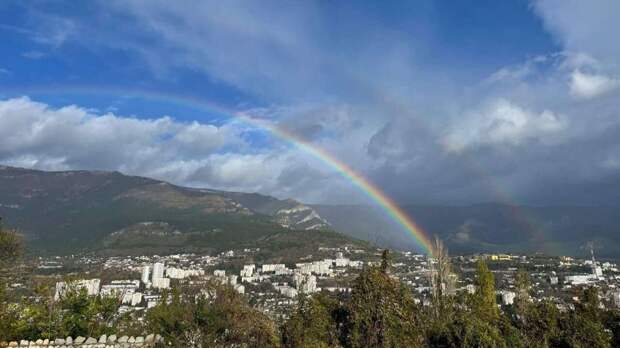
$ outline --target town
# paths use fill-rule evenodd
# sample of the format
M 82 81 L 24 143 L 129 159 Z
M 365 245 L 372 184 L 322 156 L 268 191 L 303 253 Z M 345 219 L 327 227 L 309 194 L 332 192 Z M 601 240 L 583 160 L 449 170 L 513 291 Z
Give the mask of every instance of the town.
M 133 312 L 140 321 L 146 312 L 161 301 L 162 293 L 174 287 L 210 281 L 230 285 L 235 291 L 246 296 L 250 304 L 275 320 L 285 319 L 297 302 L 299 296 L 323 291 L 334 292 L 349 292 L 351 282 L 363 268 L 380 264 L 381 249 L 357 249 L 344 246 L 339 248 L 319 248 L 315 254 L 323 257 L 308 255 L 293 263 L 262 263 L 249 262 L 260 249 L 231 250 L 214 255 L 178 254 L 164 256 L 104 257 L 85 255 L 38 257 L 34 265 L 36 278 L 55 283 L 54 298 L 59 299 L 70 288 L 85 289 L 88 295 L 113 296 L 123 303 L 118 309 L 120 313 Z M 520 269 L 529 273 L 534 301 L 549 300 L 560 309 L 571 309 L 578 300 L 577 293 L 584 288 L 593 286 L 598 287 L 602 305 L 611 308 L 620 307 L 620 272 L 616 263 L 596 260 L 593 253 L 590 258 L 582 259 L 564 256 L 489 254 L 455 256 L 451 258 L 455 279 L 453 292 L 475 292 L 474 282 L 475 264 L 481 258 L 485 259 L 495 276 L 498 305 L 505 307 L 513 304 L 515 297 L 515 276 Z M 413 290 L 415 301 L 424 305 L 429 304 L 434 259 L 410 252 L 393 251 L 391 274 Z M 10 286 L 11 291 L 29 294 L 26 282 L 15 281 Z M 37 300 L 36 295 L 31 294 L 33 302 Z

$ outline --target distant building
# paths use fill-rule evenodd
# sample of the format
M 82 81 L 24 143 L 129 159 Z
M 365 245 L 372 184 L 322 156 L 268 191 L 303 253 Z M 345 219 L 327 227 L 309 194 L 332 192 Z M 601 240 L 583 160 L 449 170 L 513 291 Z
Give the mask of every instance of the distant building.
M 476 289 L 475 290 L 475 286 L 472 284 L 468 284 L 465 286 L 465 290 L 470 294 L 474 294 Z
M 548 281 L 550 285 L 557 285 L 559 281 L 558 281 L 559 279 L 555 271 L 550 271 L 552 272 L 548 275 L 547 280 Z
M 165 272 L 168 278 L 175 279 L 182 279 L 193 276 L 197 276 L 204 275 L 204 271 L 202 270 L 190 269 L 170 268 L 166 268 Z
M 237 285 L 238 276 L 236 275 L 231 275 L 229 276 L 228 277 L 228 282 L 229 284 L 235 286 L 233 285 Z
M 153 264 L 152 282 L 155 283 L 155 280 L 164 277 L 164 272 L 165 268 L 164 263 L 158 263 L 160 262 Z
M 130 295 L 137 291 L 141 282 L 137 280 L 117 280 L 111 282 L 111 284 L 101 286 L 100 294 L 103 296 L 109 296 L 122 297 L 126 295 Z
M 592 266 L 593 270 L 593 276 L 598 279 L 602 279 L 603 277 L 603 271 L 601 267 L 595 264 Z
M 582 285 L 589 284 L 592 280 L 593 276 L 589 274 L 584 274 L 580 275 L 574 275 L 566 276 L 565 279 L 565 283 L 569 283 L 573 285 Z
M 214 270 L 213 275 L 217 277 L 225 277 L 226 275 L 226 271 L 224 270 Z
M 339 257 L 334 260 L 334 265 L 335 263 L 336 267 L 345 267 L 349 266 L 350 262 L 351 261 L 347 258 L 345 258 Z
M 277 272 L 275 271 L 286 269 L 286 266 L 283 264 L 263 264 L 261 270 L 262 273 L 271 272 Z
M 136 306 L 142 302 L 143 293 L 139 292 L 135 292 L 133 293 L 128 293 L 123 296 L 122 301 L 123 304 L 128 304 L 132 306 Z
M 511 260 L 511 256 L 506 254 L 493 254 L 489 256 L 490 260 L 495 261 L 509 261 Z
M 241 270 L 240 275 L 242 277 L 252 277 L 253 274 L 255 270 L 255 265 L 253 264 L 249 264 L 251 265 L 244 265 L 243 269 Z
M 100 279 L 91 279 L 87 280 L 80 280 L 68 282 L 56 282 L 55 294 L 54 298 L 57 300 L 66 294 L 66 292 L 72 289 L 78 290 L 85 289 L 89 296 L 94 296 L 99 294 L 100 286 Z
M 501 294 L 502 304 L 505 305 L 512 305 L 516 296 L 516 295 L 514 292 L 510 291 L 502 291 Z
M 620 308 L 620 290 L 618 290 L 612 293 L 612 301 L 614 305 L 615 306 L 619 308 Z
M 555 275 L 551 275 L 548 277 L 548 281 L 550 285 L 557 285 L 558 283 L 558 277 Z
M 147 265 L 142 268 L 142 270 L 141 281 L 145 284 L 149 283 L 150 269 L 151 268 Z
M 234 290 L 241 294 L 244 294 L 245 292 L 245 286 L 240 284 L 234 284 L 233 289 L 234 287 Z
M 160 289 L 168 289 L 170 286 L 170 279 L 168 278 L 154 278 L 152 284 L 153 288 Z
M 313 293 L 317 291 L 317 281 L 316 276 L 312 275 L 305 274 L 299 273 L 295 273 L 293 279 L 294 283 L 297 291 L 302 293 L 307 294 Z
M 147 309 L 153 308 L 154 307 L 159 303 L 160 297 L 159 295 L 144 295 L 143 298 L 147 305 Z
M 276 288 L 282 295 L 290 298 L 294 298 L 297 297 L 298 293 L 298 292 L 295 288 L 288 286 L 277 286 Z

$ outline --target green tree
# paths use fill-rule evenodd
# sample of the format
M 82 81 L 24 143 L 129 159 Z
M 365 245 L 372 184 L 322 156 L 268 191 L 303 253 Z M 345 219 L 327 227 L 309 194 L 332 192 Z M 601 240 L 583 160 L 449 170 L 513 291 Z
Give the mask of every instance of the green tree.
M 494 277 L 483 260 L 478 260 L 475 282 L 476 290 L 473 295 L 464 297 L 456 297 L 458 301 L 450 302 L 450 307 L 451 316 L 443 318 L 432 315 L 428 326 L 427 337 L 427 345 L 435 347 L 520 347 L 524 346 L 523 340 L 519 331 L 513 326 L 508 318 L 499 311 L 496 302 Z
M 428 346 L 435 347 L 461 347 L 465 348 L 484 347 L 508 347 L 503 337 L 501 332 L 496 325 L 496 323 L 490 323 L 474 315 L 470 315 L 467 311 L 457 311 L 455 318 L 440 329 L 435 328 L 428 333 Z
M 516 274 L 515 279 L 516 296 L 514 303 L 515 311 L 517 315 L 519 320 L 523 320 L 531 304 L 530 290 L 531 286 L 531 282 L 528 273 L 523 269 L 519 269 Z
M 612 337 L 603 324 L 601 309 L 599 308 L 600 302 L 598 290 L 595 286 L 584 289 L 580 297 L 580 301 L 576 306 L 575 310 L 567 313 L 562 316 L 559 322 L 559 332 L 552 341 L 552 345 L 563 347 L 611 347 L 611 343 Z
M 388 249 L 384 249 L 382 253 L 381 258 L 381 263 L 380 268 L 381 272 L 386 273 L 388 273 L 390 269 L 391 265 L 391 256 Z
M 338 309 L 338 302 L 325 293 L 319 293 L 310 297 L 300 293 L 295 311 L 282 327 L 282 342 L 284 347 L 298 348 L 305 347 L 336 347 L 340 344 L 336 321 L 333 316 Z
M 389 268 L 389 264 L 383 263 L 380 268 L 370 268 L 362 272 L 353 283 L 351 299 L 348 304 L 349 310 L 349 317 L 348 321 L 349 329 L 348 343 L 353 347 L 414 347 L 423 345 L 423 338 L 417 316 L 418 311 L 410 290 L 405 287 L 398 281 L 384 271 Z
M 165 295 L 160 304 L 148 312 L 147 321 L 149 330 L 162 335 L 168 345 L 176 347 L 202 347 L 223 346 L 272 347 L 280 345 L 275 326 L 272 321 L 256 310 L 250 307 L 242 296 L 228 286 L 210 285 L 207 290 L 187 287 L 180 289 L 174 289 L 171 294 Z
M 23 238 L 16 230 L 4 228 L 0 219 L 0 267 L 3 268 L 14 264 L 23 253 Z
M 15 305 L 10 303 L 7 294 L 7 282 L 12 269 L 16 264 L 23 251 L 23 240 L 20 234 L 15 230 L 4 228 L 0 217 L 0 341 L 14 335 L 16 329 L 19 310 Z
M 495 321 L 499 316 L 499 309 L 496 302 L 495 285 L 494 277 L 492 273 L 489 269 L 485 261 L 481 259 L 478 261 L 477 265 L 475 281 L 475 286 L 476 290 L 472 299 L 472 309 L 474 312 L 480 319 L 488 321 Z
M 540 303 L 529 305 L 523 313 L 523 318 L 519 323 L 519 327 L 524 336 L 525 342 L 528 347 L 549 347 L 558 335 L 559 331 L 558 322 L 560 318 L 560 313 L 555 304 L 549 301 L 541 301 Z

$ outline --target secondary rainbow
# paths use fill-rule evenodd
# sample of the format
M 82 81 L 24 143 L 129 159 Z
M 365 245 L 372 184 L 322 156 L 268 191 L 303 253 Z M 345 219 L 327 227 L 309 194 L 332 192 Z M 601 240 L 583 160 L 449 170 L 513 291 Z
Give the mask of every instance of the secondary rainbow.
M 268 121 L 256 118 L 246 113 L 238 111 L 204 100 L 192 97 L 154 91 L 85 86 L 56 86 L 52 88 L 29 88 L 20 90 L 21 93 L 60 94 L 72 93 L 77 94 L 108 95 L 127 97 L 135 97 L 162 102 L 173 103 L 200 110 L 222 114 L 242 122 L 253 127 L 264 130 L 278 138 L 289 143 L 317 159 L 338 173 L 379 206 L 384 212 L 416 241 L 428 254 L 432 255 L 432 245 L 423 229 L 417 225 L 413 219 L 398 206 L 388 195 L 358 172 L 322 148 Z

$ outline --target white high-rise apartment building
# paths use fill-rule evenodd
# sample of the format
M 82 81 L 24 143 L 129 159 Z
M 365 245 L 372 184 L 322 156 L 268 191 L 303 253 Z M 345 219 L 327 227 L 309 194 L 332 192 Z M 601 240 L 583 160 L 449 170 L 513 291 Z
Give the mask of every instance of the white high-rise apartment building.
M 145 284 L 149 283 L 150 269 L 151 268 L 147 265 L 143 267 L 142 272 L 141 281 Z
M 152 283 L 155 283 L 155 279 L 159 279 L 164 277 L 164 265 L 165 264 L 157 262 L 159 263 L 154 263 L 153 268 L 152 279 Z

